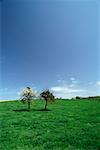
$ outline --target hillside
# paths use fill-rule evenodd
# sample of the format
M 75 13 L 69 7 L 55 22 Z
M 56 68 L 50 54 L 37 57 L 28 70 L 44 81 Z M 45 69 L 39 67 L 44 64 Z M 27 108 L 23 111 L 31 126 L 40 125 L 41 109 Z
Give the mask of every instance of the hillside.
M 27 111 L 27 105 L 23 105 L 22 103 L 18 102 L 4 102 L 0 103 L 0 149 L 3 150 L 99 150 L 100 148 L 100 102 L 98 101 L 91 101 L 87 100 L 83 101 L 81 100 L 63 101 L 59 100 L 52 104 L 48 105 L 49 111 L 43 111 L 40 109 L 44 108 L 44 102 L 40 101 L 35 101 L 35 103 L 33 103 L 31 107 L 31 112 Z

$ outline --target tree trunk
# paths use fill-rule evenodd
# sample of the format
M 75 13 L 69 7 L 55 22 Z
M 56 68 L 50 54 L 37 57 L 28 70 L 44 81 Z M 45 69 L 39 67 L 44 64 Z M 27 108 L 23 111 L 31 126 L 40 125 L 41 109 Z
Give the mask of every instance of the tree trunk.
M 30 101 L 28 101 L 28 110 L 30 110 Z
M 47 99 L 45 105 L 45 111 L 47 108 Z

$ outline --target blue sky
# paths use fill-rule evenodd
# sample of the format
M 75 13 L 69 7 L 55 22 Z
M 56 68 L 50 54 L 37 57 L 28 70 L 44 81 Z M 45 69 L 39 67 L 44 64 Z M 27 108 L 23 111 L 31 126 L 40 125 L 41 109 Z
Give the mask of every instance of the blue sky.
M 36 90 L 40 91 L 43 89 L 48 88 L 53 91 L 54 94 L 59 97 L 73 97 L 77 95 L 81 96 L 96 95 L 100 95 L 100 64 L 99 59 L 100 55 L 99 42 L 99 5 L 99 1 L 95 0 L 85 1 L 77 1 L 79 0 L 72 1 L 68 0 L 64 1 L 52 0 L 53 1 L 47 0 L 3 0 L 0 4 L 0 20 L 1 18 L 0 25 L 2 33 L 1 40 L 1 46 L 0 65 L 1 70 L 0 99 L 15 99 L 20 97 L 19 94 L 21 90 L 25 87 L 29 86 Z

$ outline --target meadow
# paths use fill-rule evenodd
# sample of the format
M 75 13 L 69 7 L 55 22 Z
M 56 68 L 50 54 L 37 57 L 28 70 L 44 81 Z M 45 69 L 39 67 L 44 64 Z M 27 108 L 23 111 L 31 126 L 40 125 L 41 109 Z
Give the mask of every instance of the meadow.
M 44 108 L 44 103 L 41 99 L 41 101 L 36 100 L 33 104 L 32 102 L 31 111 L 27 111 L 27 104 L 23 105 L 22 103 L 18 101 L 12 102 L 1 102 L 0 105 L 0 150 L 100 150 L 100 101 L 94 100 L 58 100 L 53 104 L 48 105 L 48 111 L 43 111 L 40 109 Z

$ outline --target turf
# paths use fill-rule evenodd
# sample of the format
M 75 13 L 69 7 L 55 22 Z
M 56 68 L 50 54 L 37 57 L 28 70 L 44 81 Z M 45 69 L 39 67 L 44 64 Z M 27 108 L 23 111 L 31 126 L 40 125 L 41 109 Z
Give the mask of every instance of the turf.
M 94 101 L 86 100 L 79 100 L 75 101 L 75 100 L 68 101 L 59 100 L 52 104 L 48 105 L 49 111 L 43 111 L 40 109 L 44 108 L 44 103 L 41 101 L 37 101 L 31 105 L 31 112 L 27 111 L 27 105 L 23 105 L 22 103 L 18 102 L 4 102 L 0 103 L 0 150 L 99 150 L 100 148 L 100 101 L 92 100 Z

